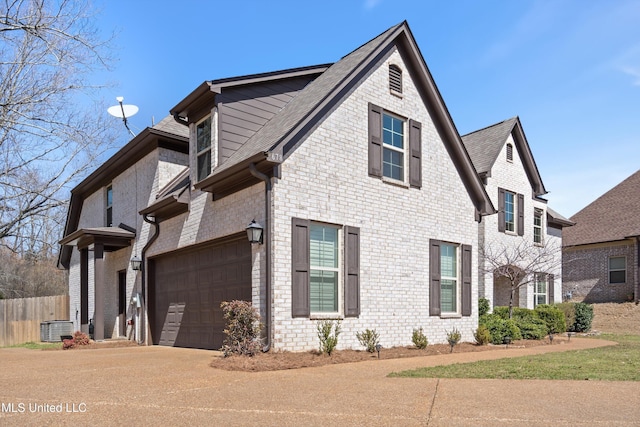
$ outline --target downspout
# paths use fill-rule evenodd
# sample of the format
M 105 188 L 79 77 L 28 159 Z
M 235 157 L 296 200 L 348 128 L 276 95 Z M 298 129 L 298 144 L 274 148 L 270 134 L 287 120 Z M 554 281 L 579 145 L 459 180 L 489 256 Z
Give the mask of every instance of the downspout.
M 142 307 L 141 325 L 140 330 L 144 332 L 144 342 L 148 344 L 147 336 L 146 319 L 148 317 L 146 300 L 147 302 L 146 287 L 146 272 L 147 268 L 146 261 L 146 252 L 159 236 L 160 230 L 160 225 L 155 218 L 151 220 L 148 214 L 144 214 L 142 219 L 146 222 L 154 226 L 155 232 L 142 249 L 141 257 L 142 261 L 142 285 L 141 290 L 143 302 Z M 141 344 L 140 339 L 138 337 L 138 343 Z
M 262 350 L 263 352 L 267 352 L 270 350 L 271 342 L 271 328 L 272 330 L 271 311 L 272 298 L 271 291 L 271 278 L 272 274 L 271 259 L 271 239 L 270 234 L 271 202 L 271 192 L 272 188 L 271 179 L 265 174 L 258 171 L 254 163 L 249 164 L 249 170 L 252 175 L 265 182 L 265 210 L 266 216 L 265 221 L 263 238 L 265 243 L 266 257 L 266 278 L 265 282 L 266 302 L 266 342 Z

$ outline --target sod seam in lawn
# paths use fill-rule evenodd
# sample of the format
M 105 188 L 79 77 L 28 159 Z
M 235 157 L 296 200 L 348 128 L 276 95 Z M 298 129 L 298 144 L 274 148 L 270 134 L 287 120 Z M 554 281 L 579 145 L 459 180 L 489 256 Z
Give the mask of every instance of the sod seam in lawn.
M 640 336 L 632 335 L 609 335 L 601 337 L 618 343 L 618 345 L 585 350 L 579 350 L 513 358 L 421 368 L 390 374 L 390 377 L 435 378 L 513 379 L 583 380 L 630 381 L 640 381 Z

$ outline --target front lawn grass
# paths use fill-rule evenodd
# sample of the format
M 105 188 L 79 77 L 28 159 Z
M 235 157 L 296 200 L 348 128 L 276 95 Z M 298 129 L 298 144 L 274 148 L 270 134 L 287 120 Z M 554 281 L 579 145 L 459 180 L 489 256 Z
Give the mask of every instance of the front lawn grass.
M 579 380 L 632 381 L 640 381 L 640 336 L 634 335 L 603 335 L 602 338 L 618 342 L 618 345 L 593 349 L 562 352 L 478 362 L 422 368 L 389 374 L 392 377 L 437 378 L 517 379 Z
M 58 349 L 62 348 L 62 343 L 60 342 L 49 343 L 41 342 L 28 342 L 18 345 L 10 346 L 10 348 L 25 348 L 35 350 Z

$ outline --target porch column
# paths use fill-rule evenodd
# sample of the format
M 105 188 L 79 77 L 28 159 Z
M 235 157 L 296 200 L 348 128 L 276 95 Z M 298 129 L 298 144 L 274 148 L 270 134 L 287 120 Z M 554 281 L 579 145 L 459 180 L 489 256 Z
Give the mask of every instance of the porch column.
M 104 247 L 102 243 L 94 243 L 94 250 L 94 317 L 93 321 L 94 325 L 94 340 L 99 341 L 104 339 L 104 294 L 105 290 L 104 277 Z
M 88 283 L 89 281 L 89 272 L 88 265 L 89 261 L 88 250 L 86 247 L 80 250 L 80 321 L 79 330 L 87 334 L 89 333 L 88 327 L 89 321 L 88 313 L 89 309 L 88 305 L 89 305 L 88 291 L 89 287 Z

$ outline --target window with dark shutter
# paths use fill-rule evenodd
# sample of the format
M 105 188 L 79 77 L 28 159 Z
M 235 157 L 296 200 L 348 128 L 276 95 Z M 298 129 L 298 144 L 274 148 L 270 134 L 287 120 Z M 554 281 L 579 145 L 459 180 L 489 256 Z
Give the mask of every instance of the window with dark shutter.
M 359 228 L 346 226 L 344 234 L 345 256 L 345 269 L 344 300 L 345 317 L 356 317 L 360 315 L 360 232 Z
M 373 104 L 369 103 L 368 123 L 369 137 L 368 149 L 369 167 L 369 176 L 382 177 L 382 108 Z
M 421 188 L 422 183 L 421 178 L 421 150 L 422 146 L 421 133 L 421 123 L 414 120 L 409 120 L 409 141 L 410 153 L 409 176 L 410 185 L 415 188 Z
M 517 194 L 517 210 L 518 220 L 517 229 L 517 233 L 520 237 L 524 235 L 524 195 L 520 194 Z
M 430 240 L 429 263 L 430 280 L 429 293 L 429 316 L 438 316 L 441 314 L 440 301 L 440 294 L 441 290 L 440 285 L 441 280 L 440 269 L 440 241 L 434 240 Z
M 310 220 L 294 218 L 292 220 L 292 299 L 291 303 L 292 307 L 292 317 L 309 317 L 310 313 Z
M 505 232 L 506 228 L 505 213 L 505 189 L 499 188 L 498 191 L 498 228 L 499 232 Z
M 391 64 L 389 67 L 389 86 L 391 91 L 401 94 L 403 89 L 402 78 L 402 71 L 397 65 Z
M 464 316 L 471 316 L 472 312 L 472 247 L 469 245 L 462 245 L 462 287 L 461 292 L 462 306 L 462 310 L 461 314 Z

